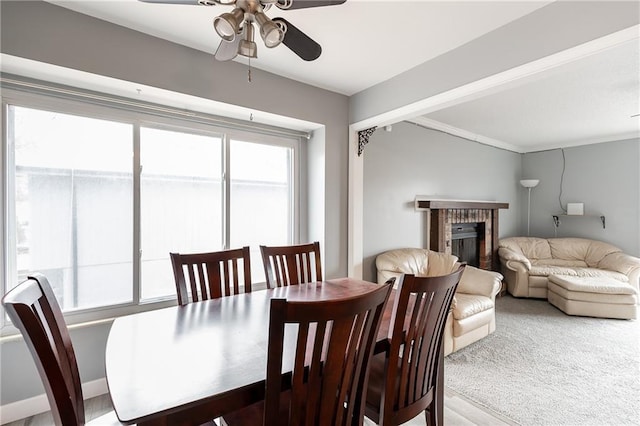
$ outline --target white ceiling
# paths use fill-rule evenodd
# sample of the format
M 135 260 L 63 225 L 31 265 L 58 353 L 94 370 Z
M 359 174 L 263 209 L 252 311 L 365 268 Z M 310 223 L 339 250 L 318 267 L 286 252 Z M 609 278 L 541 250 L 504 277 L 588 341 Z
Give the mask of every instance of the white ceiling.
M 347 95 L 351 95 L 386 80 L 549 4 L 552 1 L 516 1 L 348 0 L 344 5 L 285 11 L 273 7 L 266 15 L 284 17 L 322 45 L 323 53 L 317 61 L 304 62 L 284 46 L 268 49 L 258 39 L 258 58 L 250 62 L 252 66 L 299 81 Z M 640 112 L 640 45 L 637 37 L 632 41 L 592 54 L 515 84 L 509 84 L 491 94 L 415 118 L 416 122 L 486 143 L 522 152 L 628 138 L 640 136 L 640 117 L 630 117 Z M 131 0 L 84 0 L 70 1 L 48 0 L 54 4 L 213 54 L 220 40 L 211 24 L 214 17 L 230 10 L 229 6 L 203 6 L 152 4 Z
M 427 114 L 413 121 L 437 128 L 439 123 L 446 124 L 448 131 L 461 133 L 489 144 L 525 152 L 634 138 L 640 137 L 640 117 L 632 115 L 640 113 L 640 42 L 636 39 L 554 68 L 536 77 L 485 96 Z

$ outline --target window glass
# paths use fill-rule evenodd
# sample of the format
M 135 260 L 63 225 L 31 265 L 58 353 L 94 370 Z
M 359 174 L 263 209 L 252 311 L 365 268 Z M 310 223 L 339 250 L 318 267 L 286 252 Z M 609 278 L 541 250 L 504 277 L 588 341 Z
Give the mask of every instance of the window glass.
M 141 299 L 145 300 L 166 297 L 175 297 L 176 290 L 169 256 L 170 252 L 190 253 L 214 251 L 223 249 L 223 212 L 222 145 L 221 138 L 142 127 L 141 132 L 141 245 L 142 251 L 141 272 L 142 278 Z
M 292 242 L 292 157 L 292 149 L 287 147 L 261 144 L 232 140 L 230 146 L 230 177 L 231 181 L 230 202 L 230 240 L 231 247 L 251 246 L 252 282 L 261 282 L 265 280 L 259 245 L 286 245 Z
M 158 118 L 139 113 L 80 103 L 10 92 L 23 105 L 6 105 L 6 129 L 3 140 L 6 155 L 2 175 L 7 191 L 4 207 L 6 238 L 2 241 L 5 257 L 2 262 L 7 278 L 1 289 L 4 293 L 36 271 L 48 277 L 64 312 L 87 310 L 73 315 L 77 322 L 142 309 L 136 306 L 176 297 L 175 282 L 169 256 L 170 252 L 189 253 L 205 252 L 249 246 L 251 251 L 252 281 L 256 285 L 265 281 L 259 245 L 285 245 L 294 243 L 295 187 L 294 173 L 297 144 L 295 140 L 237 130 L 223 130 L 201 123 L 189 123 L 178 118 Z M 103 309 L 123 304 L 114 310 Z
M 132 263 L 133 221 L 132 126 L 128 124 L 14 106 L 10 106 L 8 112 L 9 142 L 14 148 L 14 206 L 15 234 L 16 284 L 24 280 L 31 272 L 41 272 L 48 278 L 64 310 L 83 309 L 132 301 L 133 278 Z

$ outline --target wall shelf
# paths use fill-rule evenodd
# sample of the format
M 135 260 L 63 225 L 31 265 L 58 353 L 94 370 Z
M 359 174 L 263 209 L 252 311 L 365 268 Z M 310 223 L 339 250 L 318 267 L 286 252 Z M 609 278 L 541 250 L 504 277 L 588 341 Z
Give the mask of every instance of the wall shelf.
M 561 224 L 560 219 L 561 218 L 566 218 L 585 217 L 599 217 L 602 223 L 603 230 L 604 229 L 605 229 L 606 222 L 605 221 L 605 216 L 603 215 L 570 215 L 562 214 L 560 215 L 555 215 L 551 216 L 553 217 L 554 224 L 556 228 Z

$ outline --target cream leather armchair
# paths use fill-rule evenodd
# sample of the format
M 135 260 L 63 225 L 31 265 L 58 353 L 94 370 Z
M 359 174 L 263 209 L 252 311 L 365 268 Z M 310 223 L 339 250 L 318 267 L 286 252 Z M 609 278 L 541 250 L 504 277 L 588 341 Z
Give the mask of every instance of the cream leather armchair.
M 444 353 L 447 355 L 477 341 L 495 331 L 495 298 L 501 287 L 502 275 L 496 272 L 479 269 L 471 266 L 466 266 L 454 298 L 451 311 L 447 319 L 444 336 Z M 418 248 L 404 248 L 387 251 L 377 256 L 376 261 L 378 283 L 384 283 L 390 278 L 399 276 L 404 273 L 413 274 L 420 276 L 433 276 L 449 274 L 458 267 L 458 257 L 451 255 Z

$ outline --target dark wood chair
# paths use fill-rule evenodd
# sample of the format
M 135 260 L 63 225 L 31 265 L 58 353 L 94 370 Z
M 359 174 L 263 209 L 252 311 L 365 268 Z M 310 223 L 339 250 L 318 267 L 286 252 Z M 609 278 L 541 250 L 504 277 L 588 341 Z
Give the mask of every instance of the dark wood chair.
M 34 274 L 26 280 L 8 292 L 3 298 L 2 303 L 13 324 L 20 330 L 33 357 L 47 394 L 55 424 L 68 426 L 85 425 L 84 403 L 78 367 L 70 336 L 59 305 L 46 277 L 40 274 Z M 115 413 L 111 412 L 93 420 L 90 424 L 101 425 L 119 424 Z
M 284 246 L 260 246 L 265 272 L 267 287 L 272 288 L 298 284 L 318 281 L 322 281 L 322 272 L 320 256 L 320 246 L 318 241 L 307 244 Z
M 405 423 L 424 411 L 428 426 L 442 425 L 442 403 L 444 395 L 443 367 L 443 334 L 446 321 L 456 289 L 464 269 L 462 265 L 457 271 L 445 276 L 419 277 L 406 274 L 400 277 L 391 319 L 390 338 L 386 352 L 373 356 L 366 400 L 366 416 L 380 425 L 390 426 Z
M 323 425 L 331 426 L 362 425 L 364 420 L 364 392 L 367 384 L 368 368 L 385 304 L 392 287 L 386 284 L 373 291 L 357 297 L 317 302 L 297 302 L 278 299 L 271 299 L 265 393 L 265 401 L 223 417 L 229 426 L 246 425 L 278 426 L 283 425 Z M 293 363 L 292 373 L 282 376 L 283 350 L 286 346 L 285 364 Z M 292 342 L 295 337 L 295 346 L 284 342 Z M 285 340 L 285 325 L 287 330 Z
M 217 298 L 243 292 L 251 292 L 251 272 L 249 247 L 245 246 L 241 248 L 214 252 L 189 254 L 170 253 L 175 280 L 179 305 L 189 304 L 189 292 L 193 302 Z

